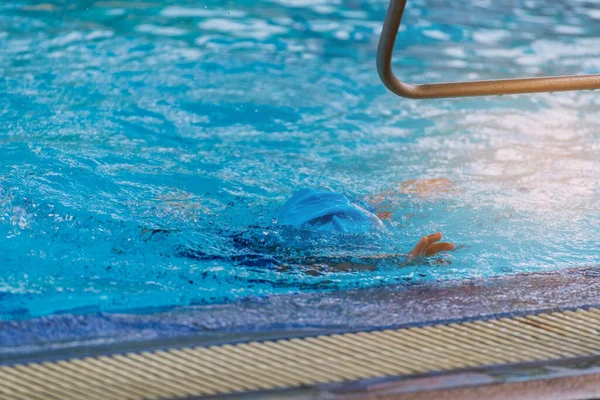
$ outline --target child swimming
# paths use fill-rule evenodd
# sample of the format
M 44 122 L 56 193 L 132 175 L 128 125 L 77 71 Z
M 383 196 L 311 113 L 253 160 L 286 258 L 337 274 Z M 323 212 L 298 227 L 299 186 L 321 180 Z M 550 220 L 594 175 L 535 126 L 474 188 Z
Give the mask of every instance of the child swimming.
M 294 194 L 282 207 L 277 215 L 278 225 L 287 226 L 324 233 L 330 232 L 359 234 L 377 230 L 386 230 L 385 224 L 381 219 L 391 219 L 391 212 L 389 208 L 385 206 L 385 200 L 392 192 L 376 197 L 369 202 L 374 208 L 372 212 L 349 200 L 345 195 L 325 189 L 302 189 Z M 391 262 L 400 266 L 416 260 L 422 257 L 432 256 L 441 252 L 454 250 L 455 245 L 447 242 L 440 242 L 442 238 L 442 233 L 438 232 L 427 236 L 423 236 L 412 250 L 404 255 L 394 254 L 379 255 L 349 260 L 335 260 L 331 257 L 311 258 L 305 258 L 294 263 L 317 265 L 322 264 L 337 270 L 356 269 L 373 269 L 379 264 Z M 403 184 L 399 192 L 404 194 L 407 187 L 414 186 L 420 195 L 432 192 L 426 188 L 448 188 L 448 181 L 442 180 L 425 181 L 412 181 L 408 184 Z M 427 181 L 433 184 L 428 186 Z
M 438 232 L 421 238 L 413 249 L 406 253 L 357 256 L 332 255 L 322 256 L 301 256 L 287 251 L 285 241 L 278 240 L 276 232 L 282 228 L 291 228 L 294 236 L 301 232 L 302 237 L 313 235 L 323 237 L 338 235 L 338 239 L 344 240 L 343 234 L 355 234 L 360 236 L 369 232 L 386 230 L 386 221 L 391 219 L 394 210 L 390 206 L 389 198 L 397 194 L 430 197 L 436 193 L 449 191 L 452 187 L 451 181 L 442 179 L 401 182 L 399 187 L 381 194 L 353 202 L 346 196 L 328 189 L 302 189 L 291 196 L 282 206 L 274 217 L 277 222 L 275 229 L 256 226 L 232 236 L 231 240 L 240 251 L 237 255 L 226 255 L 208 254 L 198 249 L 183 247 L 177 250 L 178 255 L 196 260 L 218 260 L 232 262 L 237 265 L 261 268 L 273 268 L 283 272 L 289 270 L 292 266 L 309 274 L 319 274 L 325 271 L 343 271 L 372 270 L 382 266 L 401 267 L 425 257 L 436 255 L 441 252 L 454 250 L 454 243 L 441 242 L 442 234 Z M 257 238 L 251 232 L 258 227 L 262 233 L 274 232 L 274 240 L 265 241 L 263 236 Z

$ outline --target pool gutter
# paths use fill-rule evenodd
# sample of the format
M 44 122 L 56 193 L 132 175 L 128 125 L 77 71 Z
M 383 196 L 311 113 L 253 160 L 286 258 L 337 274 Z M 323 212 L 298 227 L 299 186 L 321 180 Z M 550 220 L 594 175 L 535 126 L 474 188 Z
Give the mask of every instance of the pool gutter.
M 39 362 L 18 362 L 0 367 L 0 399 L 15 396 L 25 399 L 54 398 L 96 399 L 199 398 L 247 397 L 252 398 L 408 398 L 423 398 L 428 393 L 440 393 L 467 387 L 494 389 L 496 384 L 513 385 L 523 381 L 583 379 L 587 375 L 589 380 L 600 373 L 600 309 L 591 308 L 560 312 L 531 314 L 524 317 L 500 318 L 387 330 L 313 336 L 281 340 L 255 340 L 223 345 L 181 346 L 168 349 L 136 351 L 90 356 L 71 356 L 67 359 Z

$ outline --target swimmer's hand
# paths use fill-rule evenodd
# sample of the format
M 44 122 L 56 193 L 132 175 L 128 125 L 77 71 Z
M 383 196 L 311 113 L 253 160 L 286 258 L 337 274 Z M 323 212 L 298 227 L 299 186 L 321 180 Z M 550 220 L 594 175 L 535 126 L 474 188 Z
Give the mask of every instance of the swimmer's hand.
M 444 251 L 450 251 L 455 249 L 455 245 L 453 243 L 443 242 L 439 242 L 442 238 L 442 233 L 438 232 L 437 233 L 427 236 L 422 237 L 413 250 L 408 253 L 409 260 L 412 261 L 421 257 L 425 257 L 434 255 Z

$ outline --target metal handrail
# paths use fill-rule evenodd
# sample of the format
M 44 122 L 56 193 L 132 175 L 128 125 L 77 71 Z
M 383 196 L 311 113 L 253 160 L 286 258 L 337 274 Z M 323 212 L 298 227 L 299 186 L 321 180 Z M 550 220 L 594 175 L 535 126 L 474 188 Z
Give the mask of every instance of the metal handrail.
M 378 47 L 377 58 L 377 66 L 379 75 L 385 86 L 391 91 L 399 96 L 414 99 L 424 99 L 513 94 L 585 90 L 600 89 L 600 74 L 588 75 L 578 75 L 526 78 L 491 80 L 464 82 L 441 83 L 414 85 L 403 82 L 397 79 L 393 72 L 391 63 L 394 45 L 407 0 L 391 0 L 383 27 Z

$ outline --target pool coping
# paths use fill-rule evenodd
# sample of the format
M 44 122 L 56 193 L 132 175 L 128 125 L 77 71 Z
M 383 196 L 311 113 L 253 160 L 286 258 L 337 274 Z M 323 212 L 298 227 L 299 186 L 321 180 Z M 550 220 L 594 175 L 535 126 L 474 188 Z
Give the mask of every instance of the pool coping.
M 35 349 L 27 345 L 21 346 L 22 351 L 17 351 L 19 346 L 4 346 L 12 352 L 3 352 L 0 345 L 0 365 L 44 360 L 63 359 L 67 357 L 121 353 L 137 350 L 153 350 L 173 348 L 184 346 L 205 346 L 256 340 L 285 339 L 298 337 L 386 329 L 391 329 L 517 316 L 534 313 L 569 310 L 600 305 L 600 287 L 595 282 L 600 275 L 600 267 L 586 267 L 552 272 L 513 275 L 481 280 L 446 281 L 437 283 L 342 292 L 309 294 L 303 296 L 337 306 L 351 302 L 372 307 L 367 312 L 390 313 L 390 324 L 380 324 L 381 318 L 375 319 L 369 323 L 352 326 L 327 325 L 329 321 L 325 319 L 322 325 L 304 328 L 291 327 L 277 328 L 267 325 L 253 331 L 244 326 L 238 329 L 205 331 L 167 338 L 131 340 L 118 340 L 106 341 L 92 339 L 79 342 L 47 342 L 58 345 L 53 349 Z M 270 306 L 277 308 L 295 299 L 291 296 L 275 296 L 253 302 L 218 306 L 219 312 L 212 316 L 215 320 L 223 313 L 240 310 L 259 309 Z M 130 318 L 137 323 L 147 317 L 150 324 L 159 320 L 186 315 L 186 309 L 178 309 L 172 315 L 153 314 L 140 316 L 107 314 L 107 318 Z M 22 321 L 22 330 L 30 327 L 36 320 Z M 374 295 L 379 296 L 373 305 L 365 302 Z M 0 330 L 10 330 L 10 324 L 0 324 Z M 488 305 L 480 305 L 482 297 L 488 300 Z M 439 308 L 433 316 L 429 312 L 434 308 Z M 197 318 L 202 318 L 204 314 L 201 308 Z M 302 313 L 296 318 L 305 318 L 308 314 Z M 398 311 L 398 304 L 404 308 Z M 96 316 L 88 316 L 92 321 Z M 581 290 L 582 286 L 589 290 Z

